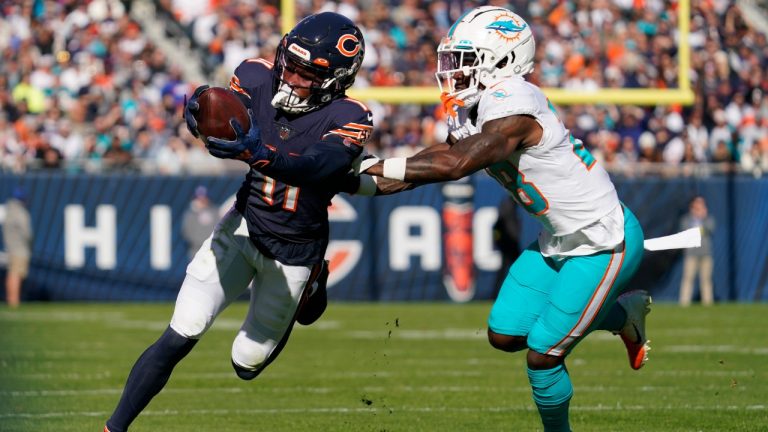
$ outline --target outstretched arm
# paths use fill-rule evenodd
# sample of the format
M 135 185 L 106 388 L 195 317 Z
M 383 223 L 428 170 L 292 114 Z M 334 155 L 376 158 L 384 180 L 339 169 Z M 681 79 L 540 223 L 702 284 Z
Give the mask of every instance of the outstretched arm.
M 336 143 L 319 142 L 303 155 L 293 155 L 278 151 L 269 152 L 266 161 L 261 163 L 256 169 L 266 175 L 291 185 L 300 186 L 311 184 L 326 180 L 328 177 L 335 176 L 347 171 L 356 155 L 352 152 L 356 149 L 350 149 Z
M 353 160 L 363 151 L 360 145 L 345 145 L 334 135 L 327 139 L 326 137 L 309 148 L 307 152 L 300 154 L 286 153 L 265 144 L 261 138 L 261 134 L 253 111 L 249 109 L 248 113 L 251 125 L 248 131 L 244 131 L 235 118 L 229 121 L 237 136 L 233 141 L 210 137 L 204 141 L 210 154 L 216 157 L 242 160 L 252 167 L 265 175 L 275 178 L 282 182 L 296 186 L 301 186 L 315 183 L 340 174 L 349 170 Z
M 396 158 L 378 162 L 366 170 L 367 174 L 402 180 L 411 183 L 425 183 L 455 180 L 466 176 L 504 160 L 520 145 L 535 145 L 541 140 L 542 128 L 532 116 L 516 115 L 491 121 L 485 124 L 481 132 L 463 139 L 448 147 L 433 151 L 421 153 L 409 158 Z
M 388 195 L 414 189 L 421 184 L 416 183 L 412 183 L 381 177 L 375 177 L 376 190 L 375 195 Z M 445 151 L 451 147 L 447 144 L 443 143 L 441 144 L 437 144 L 424 148 L 415 155 L 423 155 L 434 152 Z
M 366 196 L 376 196 L 393 194 L 413 189 L 420 185 L 415 183 L 411 183 L 379 176 L 374 176 L 366 174 L 354 174 L 359 171 L 364 171 L 367 169 L 356 166 L 347 176 L 348 178 L 347 183 L 354 184 L 354 187 L 348 190 L 344 188 L 342 189 L 355 194 Z M 451 146 L 445 144 L 437 144 L 423 149 L 416 155 L 421 155 L 438 151 L 442 151 L 447 149 Z M 366 160 L 370 160 L 372 165 L 380 159 L 374 155 L 369 155 L 365 153 L 358 158 L 355 163 L 360 163 Z

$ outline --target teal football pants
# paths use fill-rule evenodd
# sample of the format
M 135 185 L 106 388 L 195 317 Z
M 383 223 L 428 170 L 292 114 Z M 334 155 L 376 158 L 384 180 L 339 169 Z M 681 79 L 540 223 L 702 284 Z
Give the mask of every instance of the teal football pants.
M 528 347 L 538 353 L 559 356 L 567 355 L 581 339 L 598 327 L 639 266 L 643 255 L 643 232 L 635 216 L 624 206 L 625 232 L 625 242 L 614 249 L 586 256 L 571 257 L 558 262 L 541 255 L 537 241 L 532 243 L 512 265 L 489 315 L 489 328 L 496 333 L 513 336 L 527 336 Z

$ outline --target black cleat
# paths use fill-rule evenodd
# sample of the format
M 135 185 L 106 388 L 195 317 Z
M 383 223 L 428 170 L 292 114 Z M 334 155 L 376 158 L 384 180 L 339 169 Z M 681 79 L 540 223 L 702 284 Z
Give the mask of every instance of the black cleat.
M 302 301 L 298 309 L 296 320 L 299 324 L 307 326 L 312 324 L 318 320 L 324 312 L 327 306 L 327 292 L 326 287 L 329 274 L 328 262 L 324 261 L 321 269 L 316 279 L 308 289 L 306 296 Z

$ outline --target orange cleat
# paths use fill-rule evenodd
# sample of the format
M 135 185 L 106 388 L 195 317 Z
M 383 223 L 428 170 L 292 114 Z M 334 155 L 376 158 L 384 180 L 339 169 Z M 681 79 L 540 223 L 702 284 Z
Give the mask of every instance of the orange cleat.
M 650 311 L 650 307 L 652 300 L 648 292 L 641 290 L 635 290 L 623 294 L 618 298 L 617 302 L 623 307 L 627 314 L 627 319 L 625 324 L 621 331 L 614 333 L 620 336 L 626 347 L 631 368 L 635 370 L 639 369 L 647 362 L 650 349 L 650 340 L 647 339 L 645 326 L 646 316 Z

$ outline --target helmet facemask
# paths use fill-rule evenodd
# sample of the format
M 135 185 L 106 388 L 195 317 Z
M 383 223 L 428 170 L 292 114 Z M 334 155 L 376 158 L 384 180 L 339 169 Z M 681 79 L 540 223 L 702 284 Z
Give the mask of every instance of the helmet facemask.
M 498 79 L 513 76 L 518 74 L 513 67 L 516 53 L 512 50 L 497 58 L 493 51 L 482 47 L 470 46 L 441 45 L 438 49 L 438 70 L 435 74 L 441 91 L 464 102 L 466 107 L 470 107 L 477 103 L 483 90 L 491 85 Z
M 476 98 L 479 94 L 479 90 L 478 69 L 481 67 L 480 60 L 477 50 L 472 47 L 459 49 L 449 47 L 446 49 L 438 49 L 438 68 L 435 74 L 441 93 L 446 93 L 451 96 L 463 101 L 467 107 L 476 103 Z

